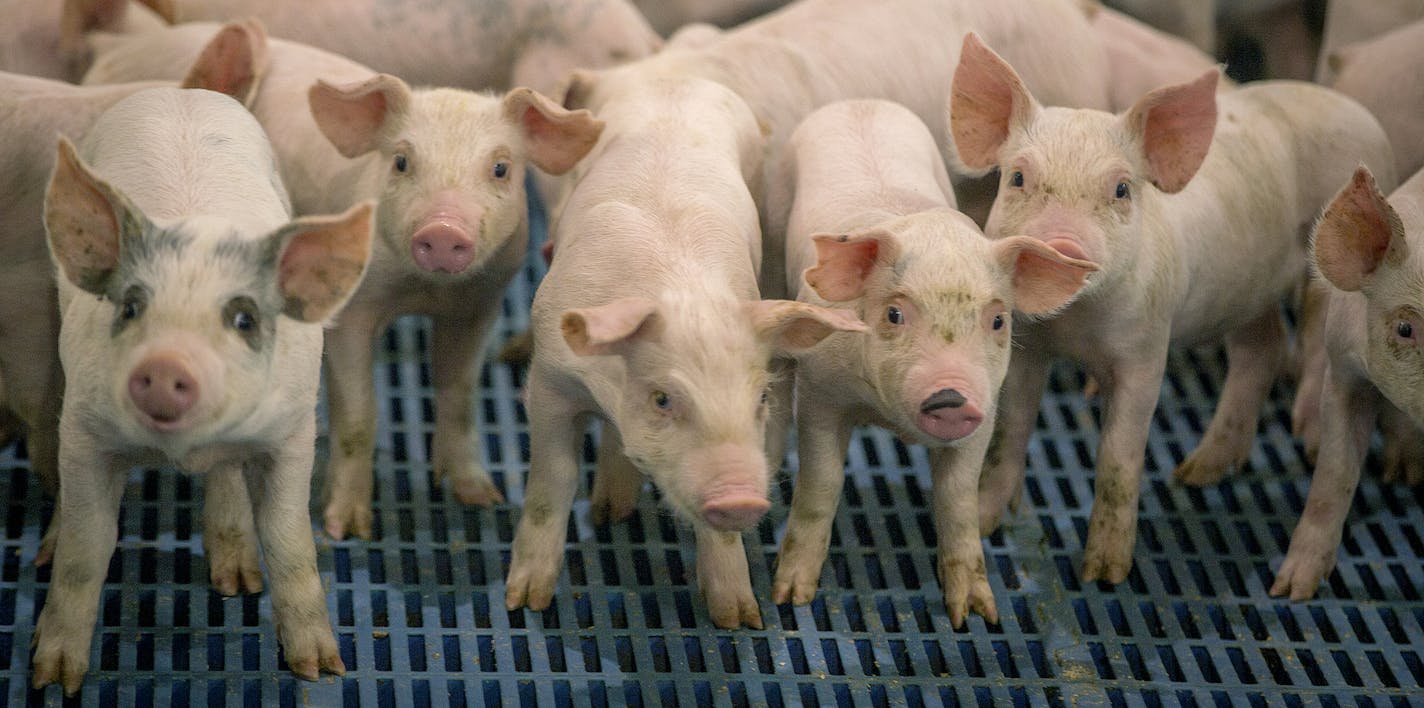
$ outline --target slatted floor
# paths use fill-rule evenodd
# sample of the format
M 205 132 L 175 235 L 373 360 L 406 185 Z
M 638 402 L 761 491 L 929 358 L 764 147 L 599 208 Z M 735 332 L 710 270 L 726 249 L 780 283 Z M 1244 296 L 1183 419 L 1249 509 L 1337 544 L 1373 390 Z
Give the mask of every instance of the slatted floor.
M 1139 706 L 1424 706 L 1424 490 L 1364 481 L 1354 501 L 1340 565 L 1314 602 L 1289 603 L 1265 595 L 1307 494 L 1307 469 L 1289 431 L 1288 390 L 1279 386 L 1267 407 L 1248 469 L 1219 487 L 1196 491 L 1172 484 L 1168 474 L 1200 436 L 1225 364 L 1210 350 L 1175 355 L 1149 442 L 1135 570 L 1122 586 L 1082 585 L 1076 579 L 1092 496 L 1090 454 L 1097 444 L 1096 405 L 1081 398 L 1081 376 L 1067 367 L 1056 369 L 1031 448 L 1025 508 L 984 544 L 1002 625 L 971 616 L 963 630 L 951 629 L 935 577 L 926 455 L 876 431 L 860 431 L 851 445 L 847 483 L 818 597 L 809 607 L 777 607 L 765 601 L 791 486 L 783 479 L 773 511 L 749 538 L 753 579 L 767 629 L 728 631 L 713 628 L 696 595 L 692 536 L 647 494 L 633 521 L 596 529 L 581 498 L 570 524 L 567 560 L 554 608 L 542 613 L 503 610 L 503 581 L 518 507 L 472 511 L 428 483 L 427 451 L 432 425 L 423 324 L 404 319 L 391 331 L 377 369 L 381 407 L 377 486 L 378 540 L 333 542 L 318 535 L 319 564 L 348 675 L 309 684 L 292 678 L 279 658 L 267 594 L 225 600 L 209 591 L 200 531 L 201 483 L 166 470 L 134 472 L 125 502 L 120 541 L 105 587 L 89 677 L 74 705 L 645 706 L 957 706 L 1109 704 Z M 0 452 L 0 499 L 4 499 L 4 533 L 0 543 L 0 691 L 10 705 L 61 704 L 60 690 L 29 691 L 29 642 L 50 574 L 30 564 L 52 507 L 25 470 L 22 447 Z M 495 363 L 486 369 L 478 410 L 495 479 L 517 503 L 528 456 L 527 426 L 516 396 L 523 372 Z M 541 270 L 535 262 L 508 300 L 526 304 Z M 505 333 L 526 325 L 526 309 L 511 303 L 503 321 Z

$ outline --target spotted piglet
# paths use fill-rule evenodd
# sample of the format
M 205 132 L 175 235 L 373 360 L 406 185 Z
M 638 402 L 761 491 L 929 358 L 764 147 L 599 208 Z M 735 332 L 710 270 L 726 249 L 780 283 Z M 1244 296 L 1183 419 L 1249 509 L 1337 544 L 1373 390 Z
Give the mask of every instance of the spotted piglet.
M 796 359 L 796 417 L 800 467 L 773 588 L 773 601 L 803 604 L 812 600 L 825 557 L 844 475 L 842 465 L 853 425 L 872 423 L 929 448 L 939 551 L 938 572 L 951 622 L 959 627 L 969 610 L 998 621 L 978 533 L 977 480 L 992 433 L 997 396 L 1009 363 L 1013 310 L 1029 315 L 1049 314 L 1075 294 L 1095 265 L 1065 256 L 1034 239 L 1019 237 L 990 242 L 970 219 L 956 210 L 945 169 L 927 126 L 905 107 L 886 101 L 858 100 L 830 104 L 810 115 L 793 133 L 782 165 L 796 186 L 787 244 L 787 289 L 802 302 L 852 311 L 871 326 L 870 334 L 835 333 Z
M 209 91 L 156 88 L 133 94 L 103 113 L 77 150 L 63 138 L 44 204 L 49 249 L 59 272 L 60 356 L 67 382 L 60 420 L 58 533 L 52 582 L 36 629 L 33 684 L 62 683 L 67 694 L 77 691 L 86 673 L 100 593 L 115 544 L 119 504 L 131 466 L 169 464 L 206 476 L 207 492 L 229 502 L 208 512 L 226 515 L 234 536 L 224 541 L 233 553 L 256 556 L 259 539 L 271 581 L 273 616 L 287 663 L 298 676 L 314 680 L 320 671 L 344 673 L 318 572 L 308 505 L 316 429 L 315 412 L 322 347 L 322 325 L 340 309 L 362 276 L 371 248 L 371 205 L 362 204 L 340 215 L 292 220 L 267 137 L 242 104 Z

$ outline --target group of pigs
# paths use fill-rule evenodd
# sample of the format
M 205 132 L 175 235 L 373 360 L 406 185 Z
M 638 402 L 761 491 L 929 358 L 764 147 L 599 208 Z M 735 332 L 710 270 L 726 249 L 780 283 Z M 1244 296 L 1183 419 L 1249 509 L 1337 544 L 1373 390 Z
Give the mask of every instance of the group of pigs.
M 59 497 L 38 561 L 55 565 L 36 633 L 32 682 L 81 686 L 129 467 L 168 463 L 205 476 L 203 539 L 215 590 L 260 592 L 264 557 L 276 628 L 288 665 L 303 678 L 343 671 L 318 575 L 308 512 L 319 379 L 325 370 L 331 441 L 323 524 L 330 537 L 370 536 L 376 419 L 372 344 L 396 316 L 429 315 L 436 416 L 430 466 L 467 505 L 504 501 L 483 464 L 470 402 L 502 294 L 527 254 L 526 175 L 549 202 L 549 269 L 533 300 L 526 397 L 531 460 L 505 588 L 508 608 L 547 608 L 555 594 L 586 423 L 604 420 L 591 503 L 597 521 L 631 515 L 647 475 L 695 532 L 699 589 L 717 626 L 762 626 L 740 533 L 761 521 L 794 417 L 800 464 L 770 599 L 810 602 L 826 557 L 851 429 L 874 424 L 929 449 L 941 590 L 955 626 L 971 611 L 997 621 L 980 539 L 1020 497 L 1027 447 L 1051 363 L 1066 358 L 1084 367 L 1104 402 L 1083 579 L 1122 582 L 1131 568 L 1144 450 L 1170 346 L 1224 341 L 1229 368 L 1212 424 L 1174 476 L 1188 485 L 1212 484 L 1248 458 L 1262 401 L 1287 367 L 1298 383 L 1294 425 L 1318 463 L 1308 504 L 1270 593 L 1306 599 L 1330 570 L 1377 415 L 1384 425 L 1388 475 L 1423 479 L 1424 175 L 1385 195 L 1423 163 L 1418 91 L 1357 79 L 1362 105 L 1342 92 L 1301 81 L 1230 85 L 1209 56 L 1105 8 L 1073 0 L 803 0 L 727 31 L 696 24 L 664 43 L 628 0 L 449 2 L 440 11 L 400 1 L 71 0 L 34 6 L 30 31 L 4 39 L 4 66 L 82 83 L 0 72 L 0 288 L 0 372 L 5 403 L 25 428 L 31 468 Z M 1393 58 L 1418 85 L 1420 42 L 1398 43 Z M 1374 49 L 1340 54 L 1340 82 Z M 778 2 L 721 2 L 731 14 Z M 1282 315 L 1296 311 L 1294 343 Z

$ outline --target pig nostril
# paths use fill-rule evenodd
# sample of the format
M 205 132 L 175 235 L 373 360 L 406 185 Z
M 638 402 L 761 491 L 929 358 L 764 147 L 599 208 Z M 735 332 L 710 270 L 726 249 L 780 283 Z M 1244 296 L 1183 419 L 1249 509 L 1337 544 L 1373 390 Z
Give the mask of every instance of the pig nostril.
M 943 389 L 933 394 L 923 402 L 920 410 L 921 414 L 929 414 L 944 408 L 960 408 L 968 401 L 961 393 L 954 389 Z

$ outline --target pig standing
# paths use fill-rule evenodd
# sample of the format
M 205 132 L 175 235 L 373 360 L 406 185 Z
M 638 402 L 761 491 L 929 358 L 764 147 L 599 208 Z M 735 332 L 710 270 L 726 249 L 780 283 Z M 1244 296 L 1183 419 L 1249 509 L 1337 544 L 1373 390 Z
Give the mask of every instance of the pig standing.
M 117 33 L 141 32 L 162 27 L 165 21 L 146 6 L 132 4 L 127 0 L 3 0 L 0 4 L 0 16 L 6 19 L 0 26 L 0 71 L 75 82 L 82 73 L 89 58 L 84 34 L 94 31 Z
M 57 347 L 59 324 L 53 267 L 45 245 L 43 226 L 44 187 L 54 166 L 54 143 L 58 135 L 81 136 L 107 108 L 137 91 L 162 85 L 158 82 L 140 82 L 98 87 L 78 87 L 58 81 L 0 72 L 0 162 L 8 166 L 0 175 L 0 311 L 0 379 L 6 383 L 3 399 L 25 428 L 30 468 L 49 492 L 57 489 L 57 436 L 63 381 Z M 231 43 L 216 40 L 202 49 L 181 85 L 210 88 L 237 95 L 248 92 L 252 78 L 261 71 L 263 57 Z M 34 561 L 43 565 L 52 553 L 53 525 Z
M 531 444 L 530 469 L 507 578 L 506 607 L 542 609 L 550 605 L 563 555 L 568 516 L 578 483 L 578 453 L 585 423 L 591 416 L 603 416 L 608 446 L 627 454 L 619 479 L 649 474 L 679 518 L 692 522 L 697 538 L 697 579 L 713 621 L 720 627 L 762 626 L 739 532 L 753 526 L 767 509 L 768 464 L 763 450 L 771 354 L 808 348 L 835 329 L 864 329 L 852 315 L 793 302 L 758 300 L 757 271 L 762 249 L 755 204 L 746 183 L 760 171 L 763 138 L 755 117 L 740 98 L 721 84 L 685 76 L 620 85 L 618 100 L 600 108 L 610 124 L 556 223 L 560 249 L 535 295 L 531 315 L 535 346 L 526 384 Z
M 1386 200 L 1369 169 L 1362 165 L 1325 211 L 1315 229 L 1312 255 L 1318 272 L 1329 284 L 1328 312 L 1322 336 L 1328 353 L 1321 404 L 1322 442 L 1306 505 L 1269 594 L 1299 600 L 1313 598 L 1318 585 L 1334 568 L 1344 522 L 1357 485 L 1377 413 L 1406 419 L 1406 435 L 1417 442 L 1424 422 L 1424 253 L 1424 172 L 1417 173 Z M 1416 447 L 1414 465 L 1420 464 Z
M 787 240 L 788 291 L 805 303 L 843 308 L 871 325 L 871 335 L 837 333 L 798 357 L 795 376 L 800 469 L 773 586 L 773 601 L 803 604 L 813 599 L 844 478 L 843 462 L 852 426 L 872 422 L 929 448 L 939 551 L 937 569 L 952 624 L 960 627 L 969 609 L 998 622 L 978 531 L 977 481 L 992 431 L 997 395 L 1009 362 L 1011 311 L 1046 315 L 1068 300 L 1094 267 L 1024 236 L 989 242 L 969 218 L 956 211 L 944 164 L 924 123 L 900 105 L 882 101 L 847 101 L 830 104 L 811 114 L 793 133 L 782 157 L 796 187 Z
M 1083 580 L 1123 581 L 1131 566 L 1143 456 L 1170 345 L 1225 340 L 1229 367 L 1217 410 L 1197 449 L 1174 472 L 1175 479 L 1196 485 L 1212 483 L 1248 456 L 1260 407 L 1285 356 L 1286 340 L 1279 304 L 1302 275 L 1307 243 L 1301 233 L 1330 194 L 1336 173 L 1361 160 L 1392 171 L 1389 143 L 1376 121 L 1359 105 L 1332 90 L 1298 82 L 1260 82 L 1217 96 L 1215 69 L 1194 81 L 1152 91 L 1122 115 L 1038 105 L 1008 63 L 972 35 L 966 39 L 950 103 L 950 123 L 962 162 L 970 169 L 1000 169 L 1001 187 L 985 230 L 992 239 L 1026 233 L 1069 255 L 1097 262 L 1103 269 L 1059 316 L 1022 327 L 1023 347 L 1015 353 L 1002 395 L 1000 428 L 981 482 L 981 531 L 988 533 L 1021 488 L 1026 448 L 1053 356 L 1065 356 L 1081 363 L 1101 385 L 1104 399 L 1095 493 L 1082 571 Z
M 630 0 L 450 0 L 434 3 L 405 0 L 311 0 L 295 3 L 286 0 L 155 0 L 170 22 L 214 21 L 224 22 L 243 17 L 258 17 L 275 36 L 319 47 L 416 84 L 480 89 L 528 86 L 548 94 L 569 71 L 579 67 L 602 67 L 646 56 L 656 51 L 662 41 Z
M 315 407 L 322 347 L 322 322 L 337 312 L 360 280 L 370 253 L 371 205 L 363 204 L 338 217 L 309 217 L 288 223 L 290 208 L 262 128 L 238 102 L 214 92 L 159 87 L 133 95 L 104 112 L 83 141 L 82 157 L 63 138 L 44 204 L 49 247 L 60 274 L 60 352 L 68 383 L 61 414 L 59 529 L 52 585 L 36 628 L 33 683 L 38 687 L 58 680 L 71 695 L 83 681 L 101 587 L 115 543 L 118 510 L 129 466 L 173 463 L 190 472 L 207 473 L 211 492 L 225 496 L 217 511 L 232 522 L 234 552 L 255 556 L 259 538 L 272 581 L 274 622 L 289 666 L 303 678 L 344 670 L 327 614 L 307 509 L 315 432 Z
M 602 126 L 583 111 L 568 111 L 524 87 L 498 98 L 454 89 L 410 89 L 404 82 L 329 53 L 293 42 L 265 38 L 261 24 L 248 21 L 225 26 L 194 22 L 102 47 L 86 82 L 164 76 L 216 33 L 231 33 L 267 45 L 270 65 L 252 102 L 252 110 L 272 138 L 297 214 L 336 211 L 363 199 L 378 198 L 376 245 L 368 274 L 327 338 L 326 367 L 333 450 L 327 473 L 326 531 L 335 538 L 372 535 L 372 467 L 376 441 L 376 402 L 372 377 L 375 341 L 395 317 L 416 312 L 433 317 L 432 372 L 436 398 L 436 422 L 431 459 L 435 479 L 450 477 L 456 497 L 468 504 L 490 504 L 503 499 L 481 462 L 480 437 L 470 410 L 485 340 L 497 318 L 504 288 L 521 267 L 527 248 L 526 163 L 555 175 L 564 172 L 592 146 Z

